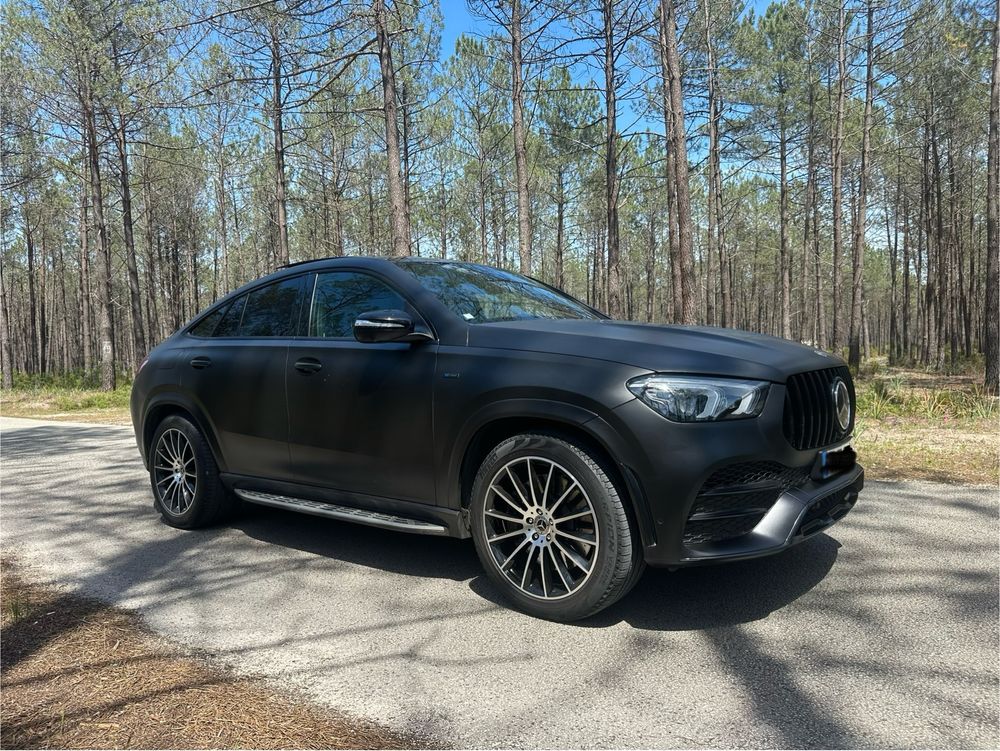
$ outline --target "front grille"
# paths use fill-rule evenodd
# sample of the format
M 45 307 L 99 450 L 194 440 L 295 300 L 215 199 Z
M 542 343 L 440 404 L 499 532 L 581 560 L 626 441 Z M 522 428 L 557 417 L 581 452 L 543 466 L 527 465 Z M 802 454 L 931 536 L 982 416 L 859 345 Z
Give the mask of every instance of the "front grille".
M 784 435 L 791 445 L 798 450 L 810 450 L 833 444 L 849 435 L 853 427 L 855 402 L 854 386 L 848 367 L 836 367 L 796 374 L 787 379 L 783 421 Z M 846 430 L 841 429 L 837 419 L 835 403 L 833 397 L 833 384 L 837 378 L 843 379 L 847 386 L 852 407 L 850 422 Z
M 732 539 L 748 533 L 756 526 L 782 493 L 789 488 L 800 487 L 809 479 L 810 467 L 792 468 L 770 461 L 737 463 L 717 470 L 704 482 L 693 504 L 684 529 L 683 542 L 688 545 Z

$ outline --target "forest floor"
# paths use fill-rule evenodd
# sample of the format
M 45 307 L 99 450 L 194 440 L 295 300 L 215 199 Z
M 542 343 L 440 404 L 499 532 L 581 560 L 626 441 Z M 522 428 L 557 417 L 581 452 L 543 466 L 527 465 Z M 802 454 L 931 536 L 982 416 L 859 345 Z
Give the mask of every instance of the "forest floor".
M 415 748 L 417 742 L 370 723 L 339 715 L 292 694 L 279 692 L 261 680 L 243 677 L 189 655 L 144 627 L 137 615 L 83 597 L 32 584 L 9 557 L 0 563 L 0 635 L 3 645 L 0 745 L 8 748 Z
M 943 482 L 996 485 L 1000 476 L 1000 402 L 981 393 L 981 376 L 931 373 L 926 371 L 886 367 L 883 361 L 870 362 L 857 381 L 858 405 L 855 445 L 870 479 L 921 479 Z M 128 385 L 110 393 L 73 386 L 18 387 L 0 392 L 0 415 L 121 425 L 130 425 Z
M 881 367 L 863 374 L 857 381 L 858 407 L 854 444 L 869 479 L 890 480 L 928 480 L 936 482 L 997 485 L 1000 478 L 1000 399 L 983 394 L 980 375 L 962 375 L 931 373 L 923 371 Z
M 120 387 L 111 393 L 77 385 L 39 385 L 31 384 L 21 385 L 16 382 L 14 388 L 0 390 L 0 415 L 10 417 L 25 417 L 41 419 L 121 425 L 131 424 L 129 408 L 130 384 Z

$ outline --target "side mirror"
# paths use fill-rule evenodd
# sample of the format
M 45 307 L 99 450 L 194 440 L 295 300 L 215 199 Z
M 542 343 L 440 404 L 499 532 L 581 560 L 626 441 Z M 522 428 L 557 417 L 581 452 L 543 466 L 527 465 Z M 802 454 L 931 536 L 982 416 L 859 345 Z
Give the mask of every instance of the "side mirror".
M 406 312 L 399 310 L 381 310 L 363 313 L 354 321 L 353 332 L 356 340 L 363 343 L 402 342 L 416 342 L 430 340 L 432 335 L 423 331 L 418 331 L 412 317 Z

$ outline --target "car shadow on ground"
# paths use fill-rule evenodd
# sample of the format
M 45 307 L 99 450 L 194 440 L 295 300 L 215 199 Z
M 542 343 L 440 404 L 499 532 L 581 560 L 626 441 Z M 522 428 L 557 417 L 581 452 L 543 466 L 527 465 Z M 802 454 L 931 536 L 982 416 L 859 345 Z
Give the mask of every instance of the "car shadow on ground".
M 339 561 L 404 575 L 465 581 L 482 572 L 470 541 L 450 538 L 418 535 L 316 517 L 299 513 L 244 503 L 240 516 L 227 525 L 255 540 Z
M 761 619 L 801 597 L 824 579 L 835 563 L 841 543 L 823 533 L 777 556 L 736 563 L 695 567 L 677 570 L 647 569 L 635 588 L 622 601 L 575 625 L 598 629 L 624 622 L 638 629 L 682 631 L 723 627 Z M 406 575 L 469 582 L 470 589 L 484 599 L 499 606 L 510 607 L 499 591 L 484 573 L 471 541 L 410 535 L 300 515 L 295 513 L 253 506 L 230 525 L 256 540 L 340 561 Z
M 724 564 L 698 566 L 673 570 L 648 568 L 632 591 L 621 600 L 595 615 L 573 624 L 580 627 L 601 628 L 624 622 L 638 629 L 668 631 L 685 631 L 720 628 L 759 620 L 795 601 L 823 581 L 835 563 L 841 543 L 822 533 L 783 553 L 767 558 Z M 472 580 L 469 585 L 478 595 L 498 604 L 505 604 L 500 592 L 486 576 L 482 575 Z

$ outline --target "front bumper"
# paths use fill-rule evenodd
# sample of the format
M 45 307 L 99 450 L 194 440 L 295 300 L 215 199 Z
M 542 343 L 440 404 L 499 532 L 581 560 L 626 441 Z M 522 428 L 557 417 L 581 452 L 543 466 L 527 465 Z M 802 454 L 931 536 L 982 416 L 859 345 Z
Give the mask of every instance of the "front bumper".
M 828 528 L 848 513 L 856 502 L 864 484 L 864 469 L 857 465 L 851 469 L 823 482 L 810 481 L 801 487 L 789 489 L 780 494 L 775 502 L 756 526 L 748 533 L 729 540 L 685 545 L 685 555 L 677 562 L 683 565 L 740 560 L 769 555 L 779 552 Z
M 830 526 L 853 506 L 865 480 L 862 466 L 836 467 L 836 474 L 822 479 L 808 476 L 822 450 L 796 450 L 783 434 L 782 419 L 785 386 L 774 383 L 763 412 L 758 418 L 708 423 L 681 424 L 669 422 L 637 399 L 618 406 L 608 418 L 589 425 L 620 462 L 642 538 L 645 560 L 650 566 L 677 567 L 713 561 L 737 560 L 776 553 Z M 719 472 L 759 463 L 789 472 L 796 480 L 785 483 L 761 504 L 760 517 L 732 533 L 729 538 L 691 535 L 690 518 L 705 497 L 699 495 Z M 726 488 L 725 492 L 755 492 L 758 487 Z M 815 506 L 818 501 L 833 504 L 828 514 Z M 730 484 L 743 485 L 743 479 Z

